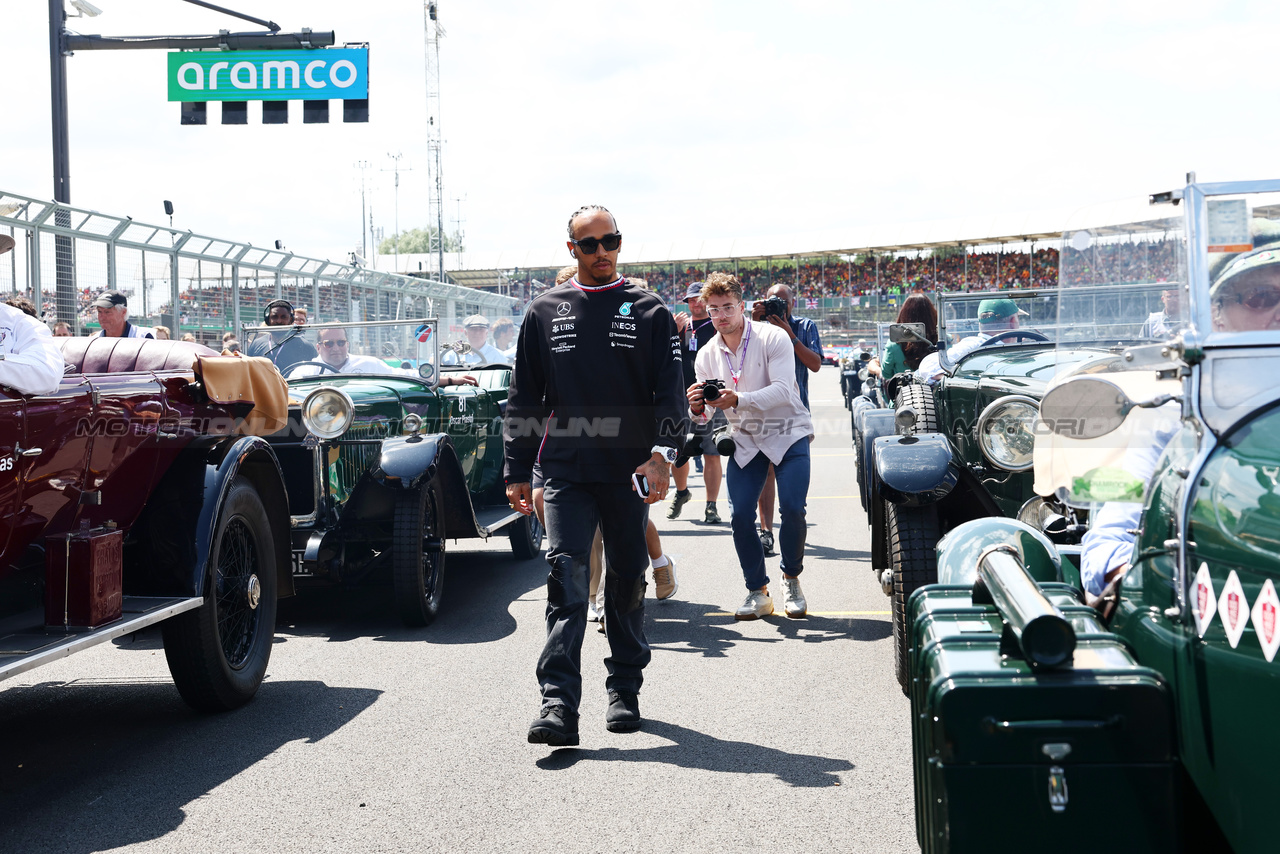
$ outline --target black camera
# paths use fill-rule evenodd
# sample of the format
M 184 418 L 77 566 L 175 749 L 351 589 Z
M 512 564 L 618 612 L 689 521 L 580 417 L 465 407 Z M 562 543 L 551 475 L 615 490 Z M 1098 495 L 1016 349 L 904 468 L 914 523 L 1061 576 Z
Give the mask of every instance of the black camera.
M 721 456 L 732 456 L 735 452 L 736 448 L 736 444 L 732 434 L 732 427 L 728 424 L 724 424 L 712 433 L 712 440 L 716 448 L 717 454 Z
M 700 457 L 703 455 L 702 442 L 702 435 L 696 432 L 688 434 L 683 445 L 680 449 L 674 464 L 676 468 L 684 466 L 691 457 Z
M 717 378 L 712 378 L 703 382 L 702 389 L 703 399 L 706 401 L 714 401 L 718 399 L 721 393 L 726 387 L 724 381 Z
M 788 316 L 787 303 L 783 298 L 776 296 L 766 298 L 763 302 L 765 310 L 765 317 L 774 316 L 784 319 Z

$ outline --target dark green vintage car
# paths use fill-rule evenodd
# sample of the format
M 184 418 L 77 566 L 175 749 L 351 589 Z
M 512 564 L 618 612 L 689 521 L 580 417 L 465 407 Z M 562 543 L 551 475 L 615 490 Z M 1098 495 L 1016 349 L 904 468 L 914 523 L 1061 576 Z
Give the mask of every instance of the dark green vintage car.
M 1103 285 L 1121 295 L 1155 285 L 1163 291 L 1163 307 L 1143 323 L 1157 342 L 1126 347 L 1110 363 L 1060 363 L 1033 424 L 1035 488 L 1039 495 L 1089 512 L 1077 576 L 1070 555 L 1030 525 L 1007 519 L 974 520 L 950 532 L 938 547 L 939 584 L 921 588 L 907 604 L 918 834 L 924 851 L 1000 851 L 1027 839 L 1045 851 L 1276 851 L 1272 811 L 1280 786 L 1272 771 L 1280 761 L 1272 713 L 1280 701 L 1280 413 L 1280 191 L 1280 181 L 1196 185 L 1153 197 L 1149 215 L 1130 224 L 1064 234 L 1058 338 L 1064 356 L 1076 344 L 1075 326 L 1087 310 L 1087 288 Z
M 257 327 L 252 333 L 276 336 L 283 352 L 287 336 L 299 337 L 317 351 L 314 360 L 281 366 L 289 384 L 289 428 L 268 438 L 284 472 L 291 518 L 293 573 L 298 587 L 390 580 L 398 613 L 408 626 L 425 626 L 434 619 L 440 606 L 444 578 L 446 541 L 506 534 L 516 558 L 533 558 L 541 550 L 542 532 L 535 518 L 521 515 L 509 508 L 502 479 L 503 454 L 502 419 L 512 368 L 504 363 L 441 367 L 441 354 L 453 351 L 460 361 L 467 360 L 466 345 L 440 344 L 435 319 L 420 320 L 321 324 L 304 327 Z M 474 379 L 476 384 L 453 384 L 453 377 Z
M 1079 307 L 1065 345 L 1057 348 L 1059 313 L 1058 291 L 1020 291 L 938 294 L 940 350 L 936 357 L 940 374 L 930 383 L 921 378 L 900 386 L 892 409 L 855 411 L 855 443 L 862 458 L 859 474 L 872 533 L 872 564 L 893 604 L 896 672 L 903 689 L 907 689 L 909 640 L 905 630 L 905 604 L 914 590 L 937 579 L 935 546 L 942 535 L 965 522 L 986 517 L 1020 518 L 1066 546 L 1077 543 L 1084 529 L 1085 512 L 1064 505 L 1053 496 L 1037 496 L 1032 473 L 1033 424 L 1041 397 L 1054 377 L 1067 370 L 1104 371 L 1125 347 L 1143 340 L 1143 323 L 1159 303 L 1159 285 L 1139 285 L 1123 296 L 1108 287 L 1083 286 L 1075 290 L 1073 306 Z M 999 302 L 1017 309 L 1017 321 L 983 326 L 979 315 Z M 920 364 L 922 374 L 932 360 Z

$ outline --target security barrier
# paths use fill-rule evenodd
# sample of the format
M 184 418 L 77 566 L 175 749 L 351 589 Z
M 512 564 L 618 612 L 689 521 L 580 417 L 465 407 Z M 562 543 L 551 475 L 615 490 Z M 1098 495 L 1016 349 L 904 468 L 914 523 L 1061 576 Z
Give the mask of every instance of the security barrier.
M 89 304 L 99 291 L 112 288 L 128 295 L 131 320 L 142 326 L 166 325 L 174 338 L 190 332 L 200 343 L 219 344 L 223 333 L 261 322 L 265 305 L 280 297 L 307 311 L 310 322 L 379 320 L 428 316 L 439 317 L 441 332 L 450 338 L 461 337 L 461 321 L 470 314 L 483 314 L 491 320 L 516 313 L 517 299 L 453 284 L 369 269 L 208 236 L 0 191 L 0 232 L 15 239 L 14 250 L 0 256 L 0 293 L 27 295 L 47 322 L 66 321 L 76 336 L 97 329 L 96 314 Z

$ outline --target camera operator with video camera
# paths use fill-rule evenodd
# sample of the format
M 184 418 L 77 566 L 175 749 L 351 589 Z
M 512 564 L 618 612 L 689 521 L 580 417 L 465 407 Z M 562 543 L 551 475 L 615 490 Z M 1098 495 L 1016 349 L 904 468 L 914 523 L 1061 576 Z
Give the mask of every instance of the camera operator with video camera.
M 732 275 L 717 272 L 709 275 L 701 293 L 718 334 L 699 351 L 695 363 L 697 380 L 686 392 L 696 423 L 706 423 L 714 411 L 723 412 L 733 427 L 736 448 L 728 463 L 727 482 L 733 508 L 732 525 L 734 543 L 749 594 L 734 615 L 739 619 L 753 619 L 773 613 L 762 543 L 754 533 L 756 506 L 771 466 L 775 469 L 781 508 L 780 538 L 785 610 L 789 617 L 803 617 L 808 609 L 799 584 L 806 536 L 806 499 L 810 476 L 810 442 L 815 434 L 808 410 L 802 401 L 794 367 L 794 346 L 789 335 L 773 323 L 750 321 L 745 317 L 741 283 Z
M 676 491 L 667 515 L 668 520 L 678 518 L 684 505 L 693 497 L 688 487 L 689 459 L 696 456 L 702 456 L 706 504 L 703 522 L 716 525 L 722 521 L 716 508 L 723 474 L 717 440 L 732 452 L 732 441 L 724 435 L 728 423 L 723 414 L 717 411 L 706 425 L 694 425 L 673 468 Z M 674 316 L 681 335 L 682 355 L 686 385 L 696 382 L 695 360 L 697 352 L 717 334 L 701 297 L 702 281 L 689 284 L 685 299 L 689 307 L 689 313 L 680 312 Z
M 785 285 L 775 285 L 767 291 L 765 300 L 755 302 L 752 309 L 752 320 L 770 322 L 789 336 L 795 363 L 795 373 L 802 403 L 806 411 L 810 409 L 808 390 L 808 373 L 820 371 L 822 347 L 817 325 L 810 319 L 794 317 L 793 311 L 795 300 L 792 290 Z M 770 469 L 759 500 L 760 537 L 766 557 L 775 554 L 772 527 L 776 488 L 774 472 Z

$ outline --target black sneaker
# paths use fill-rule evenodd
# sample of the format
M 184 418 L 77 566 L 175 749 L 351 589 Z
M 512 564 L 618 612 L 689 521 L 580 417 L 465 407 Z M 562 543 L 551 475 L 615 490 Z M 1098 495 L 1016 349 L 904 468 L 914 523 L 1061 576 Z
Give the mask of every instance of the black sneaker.
M 692 493 L 688 488 L 684 490 L 678 490 L 675 495 L 667 515 L 667 519 L 674 519 L 678 518 L 684 505 L 691 501 Z
M 538 719 L 531 724 L 528 734 L 528 743 L 545 744 L 558 747 L 565 746 L 575 746 L 579 744 L 578 715 L 568 710 L 563 704 L 542 707 Z
M 764 554 L 766 557 L 775 555 L 775 542 L 773 534 L 768 531 L 761 531 L 760 536 Z
M 704 516 L 704 522 L 708 524 L 717 524 L 721 523 L 721 518 L 714 502 L 708 502 L 705 509 Z
M 626 692 L 610 691 L 608 708 L 606 714 L 606 728 L 611 732 L 632 732 L 641 729 L 641 718 L 638 705 L 638 696 L 634 693 Z

